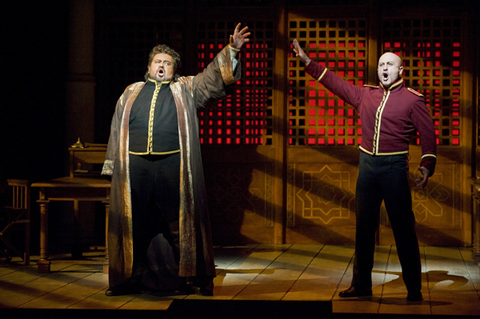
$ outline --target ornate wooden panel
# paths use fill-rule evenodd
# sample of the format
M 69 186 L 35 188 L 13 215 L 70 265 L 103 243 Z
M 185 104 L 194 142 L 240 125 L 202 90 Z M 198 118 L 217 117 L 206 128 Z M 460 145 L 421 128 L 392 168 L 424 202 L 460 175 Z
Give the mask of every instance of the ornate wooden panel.
M 304 64 L 291 53 L 289 58 L 288 153 L 287 214 L 287 241 L 298 242 L 316 242 L 349 243 L 353 242 L 355 221 L 354 204 L 355 183 L 357 178 L 358 146 L 361 141 L 361 122 L 356 111 L 342 100 L 335 96 L 303 71 Z M 297 38 L 309 57 L 333 71 L 354 85 L 363 85 L 367 76 L 367 67 L 368 24 L 366 18 L 316 18 L 293 14 L 289 19 L 289 34 L 290 40 Z
M 424 190 L 412 187 L 413 209 L 418 223 L 420 242 L 430 244 L 460 244 L 465 240 L 462 228 L 468 225 L 463 209 L 465 205 L 465 186 L 460 182 L 466 178 L 465 168 L 462 164 L 465 155 L 461 148 L 464 134 L 469 135 L 468 129 L 461 130 L 467 110 L 462 109 L 461 51 L 461 19 L 453 17 L 430 19 L 406 19 L 402 18 L 385 18 L 382 25 L 380 54 L 387 51 L 394 52 L 401 56 L 404 62 L 406 84 L 424 94 L 434 122 L 439 148 L 438 164 L 435 175 Z M 348 161 L 356 165 L 356 154 L 351 153 L 347 159 L 334 155 L 339 150 L 352 149 L 361 143 L 361 120 L 352 107 L 344 103 L 303 72 L 303 65 L 292 53 L 289 62 L 289 88 L 288 125 L 289 181 L 287 187 L 287 238 L 301 238 L 298 233 L 309 233 L 307 240 L 323 240 L 321 233 L 328 229 L 328 240 L 346 241 L 353 239 L 354 231 L 346 233 L 333 228 L 333 220 L 351 230 L 354 218 L 353 207 L 337 203 L 338 212 L 346 210 L 342 218 L 330 219 L 333 211 L 329 209 L 333 199 L 347 192 L 356 178 L 355 168 L 347 165 L 343 171 L 339 169 L 338 174 L 348 176 L 343 185 L 335 185 L 335 179 L 317 180 L 316 201 L 311 201 L 311 181 L 322 172 L 331 172 L 333 167 L 342 166 L 339 162 Z M 373 67 L 367 65 L 367 61 L 377 61 L 367 56 L 377 54 L 367 49 L 375 46 L 375 40 L 368 37 L 371 32 L 367 18 L 316 18 L 311 15 L 291 15 L 289 22 L 289 39 L 297 38 L 309 56 L 354 85 L 363 85 L 367 78 L 376 80 Z M 413 181 L 416 177 L 421 154 L 418 137 L 412 139 L 410 168 Z M 382 222 L 379 239 L 381 243 L 390 244 L 394 243 L 385 209 L 382 208 Z M 323 215 L 312 217 L 313 211 Z

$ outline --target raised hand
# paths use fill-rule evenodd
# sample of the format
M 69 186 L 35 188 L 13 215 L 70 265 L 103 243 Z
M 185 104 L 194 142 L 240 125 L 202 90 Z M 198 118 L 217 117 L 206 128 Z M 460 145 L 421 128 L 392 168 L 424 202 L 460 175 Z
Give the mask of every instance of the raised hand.
M 247 26 L 240 30 L 241 23 L 238 23 L 236 27 L 235 26 L 234 34 L 230 36 L 230 45 L 234 48 L 240 50 L 244 43 L 251 41 L 248 37 L 249 37 L 251 33 L 246 31 L 248 31 L 248 26 Z
M 297 58 L 298 57 L 307 65 L 309 64 L 311 60 L 306 54 L 300 46 L 300 45 L 296 39 L 293 40 L 293 44 L 294 48 L 293 49 L 296 54 Z

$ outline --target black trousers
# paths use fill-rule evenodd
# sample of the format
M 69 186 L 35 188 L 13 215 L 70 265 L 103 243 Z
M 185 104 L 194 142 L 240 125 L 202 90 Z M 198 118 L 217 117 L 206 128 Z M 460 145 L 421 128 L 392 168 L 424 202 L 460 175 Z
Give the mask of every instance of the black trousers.
M 179 211 L 180 197 L 179 193 L 180 165 L 180 152 L 168 155 L 148 155 L 142 156 L 130 155 L 130 173 L 132 208 L 133 238 L 133 252 L 134 256 L 133 267 L 133 277 L 140 278 L 147 264 L 147 253 L 151 240 L 161 232 L 172 247 L 175 258 L 178 264 L 179 252 Z
M 415 219 L 412 209 L 412 201 L 408 175 L 408 155 L 374 156 L 360 152 L 359 176 L 357 181 L 355 202 L 356 208 L 356 231 L 355 258 L 352 285 L 359 289 L 372 289 L 372 278 L 371 274 L 374 262 L 375 240 L 375 233 L 378 226 L 380 207 L 383 199 L 387 212 L 392 228 L 402 269 L 402 275 L 408 291 L 419 291 L 421 287 L 421 266 L 418 242 L 415 230 Z

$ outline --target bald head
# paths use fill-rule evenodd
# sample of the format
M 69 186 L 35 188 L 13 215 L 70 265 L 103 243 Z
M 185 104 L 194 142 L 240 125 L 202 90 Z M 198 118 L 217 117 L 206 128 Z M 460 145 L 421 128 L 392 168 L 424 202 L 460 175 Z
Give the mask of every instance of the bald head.
M 379 79 L 383 86 L 387 88 L 389 87 L 398 80 L 403 71 L 402 61 L 400 57 L 393 53 L 387 52 L 381 56 L 378 62 L 378 66 L 377 71 Z

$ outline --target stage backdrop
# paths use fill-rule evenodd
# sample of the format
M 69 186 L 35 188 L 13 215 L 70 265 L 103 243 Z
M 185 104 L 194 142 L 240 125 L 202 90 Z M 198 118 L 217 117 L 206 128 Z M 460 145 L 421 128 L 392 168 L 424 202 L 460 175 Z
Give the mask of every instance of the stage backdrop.
M 165 5 L 165 1 L 96 1 L 95 32 L 96 72 L 95 137 L 97 143 L 105 143 L 116 101 L 126 86 L 144 78 L 149 50 L 158 43 L 166 43 L 182 55 L 181 75 L 199 73 L 227 43 L 237 22 L 250 26 L 252 40 L 239 52 L 243 75 L 229 98 L 199 112 L 208 196 L 215 243 L 220 245 L 252 243 L 353 243 L 355 231 L 354 197 L 358 168 L 358 146 L 362 138 L 361 120 L 353 108 L 337 98 L 303 71 L 303 66 L 292 53 L 291 41 L 297 37 L 309 56 L 355 85 L 378 84 L 376 69 L 378 57 L 385 51 L 397 52 L 404 61 L 406 84 L 424 95 L 435 126 L 438 149 L 437 170 L 425 189 L 411 188 L 420 244 L 437 245 L 470 245 L 472 241 L 470 186 L 466 179 L 475 173 L 475 149 L 479 145 L 478 126 L 478 26 L 468 1 L 406 1 L 396 4 L 371 0 L 349 1 L 257 1 L 178 1 Z M 379 244 L 394 244 L 386 212 L 383 207 L 378 237 Z M 411 140 L 410 168 L 412 180 L 416 178 L 421 154 L 418 137 Z

